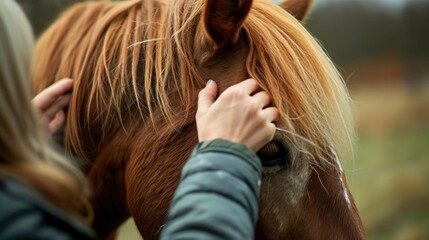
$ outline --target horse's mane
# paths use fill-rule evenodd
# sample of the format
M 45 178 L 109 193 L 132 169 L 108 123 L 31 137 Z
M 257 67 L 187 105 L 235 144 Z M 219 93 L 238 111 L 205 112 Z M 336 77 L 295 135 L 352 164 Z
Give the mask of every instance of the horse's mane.
M 204 0 L 189 1 L 185 0 L 167 1 L 134 0 L 123 2 L 86 2 L 75 5 L 47 30 L 38 42 L 35 65 L 34 80 L 37 92 L 61 77 L 75 78 L 75 89 L 70 105 L 68 122 L 65 130 L 67 146 L 82 157 L 89 157 L 88 151 L 95 151 L 82 140 L 89 137 L 89 142 L 102 142 L 123 126 L 127 120 L 140 118 L 147 122 L 158 112 L 166 121 L 166 127 L 173 132 L 177 124 L 177 113 L 185 120 L 195 105 L 195 92 L 203 86 L 206 80 L 198 71 L 199 64 L 206 56 L 207 43 L 205 33 L 200 22 Z M 248 75 L 258 81 L 263 89 L 271 94 L 273 104 L 282 112 L 278 125 L 292 133 L 284 140 L 289 143 L 294 157 L 305 155 L 310 159 L 325 159 L 332 146 L 342 157 L 350 151 L 353 138 L 352 118 L 348 94 L 340 74 L 318 44 L 297 20 L 283 9 L 269 2 L 255 0 L 251 10 L 243 25 L 244 37 L 249 50 L 245 65 Z M 180 107 L 176 107 L 170 100 L 171 94 L 177 94 L 181 101 Z

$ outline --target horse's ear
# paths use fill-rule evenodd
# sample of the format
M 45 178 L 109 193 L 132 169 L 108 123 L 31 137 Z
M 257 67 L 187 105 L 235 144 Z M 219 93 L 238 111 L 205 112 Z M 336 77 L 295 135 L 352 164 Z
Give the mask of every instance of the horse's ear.
M 206 31 L 210 37 L 215 43 L 218 47 L 222 47 L 231 44 L 235 44 L 238 40 L 242 25 L 251 8 L 253 0 L 206 0 L 206 2 L 203 14 L 204 27 Z
M 301 21 L 304 21 L 310 11 L 313 1 L 311 0 L 285 0 L 284 2 L 279 5 L 283 8 L 296 18 Z

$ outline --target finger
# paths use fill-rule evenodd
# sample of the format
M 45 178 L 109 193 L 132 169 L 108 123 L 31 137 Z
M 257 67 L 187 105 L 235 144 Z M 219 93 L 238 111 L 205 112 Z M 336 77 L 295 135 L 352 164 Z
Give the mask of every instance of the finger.
M 50 121 L 48 125 L 48 129 L 52 136 L 52 134 L 53 134 L 60 129 L 63 125 L 65 121 L 65 114 L 63 110 L 62 110 L 58 112 L 57 113 L 54 118 Z
M 278 109 L 274 107 L 270 107 L 262 110 L 262 113 L 270 123 L 273 122 L 277 121 L 280 115 Z
M 55 117 L 58 112 L 63 110 L 69 103 L 71 98 L 71 94 L 67 94 L 60 97 L 59 97 L 55 103 L 51 104 L 49 108 L 42 112 L 42 117 L 46 119 L 49 122 Z
M 252 79 L 247 79 L 231 87 L 236 87 L 240 89 L 245 92 L 245 93 L 250 95 L 256 92 L 260 89 L 260 87 L 256 80 Z
M 251 142 L 248 146 L 250 149 L 256 152 L 260 150 L 261 148 L 267 144 L 272 141 L 275 135 L 276 129 L 275 124 L 271 123 L 270 123 L 261 128 L 259 128 L 255 134 L 257 134 L 257 139 L 254 138 L 254 142 L 253 143 Z
M 32 101 L 34 105 L 38 110 L 43 111 L 50 107 L 59 97 L 65 94 L 71 90 L 73 85 L 73 80 L 69 79 L 63 79 L 59 81 L 58 81 L 38 94 Z
M 275 135 L 276 131 L 276 125 L 274 123 L 270 123 L 268 127 L 268 131 L 269 135 L 268 141 L 267 143 L 272 141 Z
M 200 91 L 198 98 L 198 111 L 199 113 L 204 112 L 206 112 L 209 107 L 213 104 L 216 99 L 218 90 L 217 84 L 214 81 L 210 80 L 209 81 L 204 89 Z
M 262 91 L 261 91 L 252 96 L 254 100 L 262 110 L 262 108 L 264 108 L 269 105 L 270 101 L 270 97 L 269 96 L 266 92 Z

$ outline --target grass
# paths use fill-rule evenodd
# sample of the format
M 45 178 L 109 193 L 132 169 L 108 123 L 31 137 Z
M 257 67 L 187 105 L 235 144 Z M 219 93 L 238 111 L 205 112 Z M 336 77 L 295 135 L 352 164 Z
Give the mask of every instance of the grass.
M 417 240 L 429 239 L 429 125 L 424 120 L 429 116 L 422 116 L 421 112 L 414 109 L 429 109 L 427 98 L 429 91 L 420 91 L 419 94 L 423 94 L 427 97 L 417 96 L 403 88 L 394 88 L 386 90 L 374 98 L 365 93 L 356 94 L 361 101 L 361 107 L 367 112 L 358 121 L 366 127 L 360 131 L 360 139 L 356 152 L 356 157 L 353 166 L 349 168 L 348 177 L 351 190 L 354 196 L 368 235 L 370 239 Z M 378 100 L 378 106 L 371 110 L 365 104 L 371 104 Z M 397 103 L 397 107 L 381 108 L 393 102 Z
M 370 239 L 429 239 L 429 194 L 429 126 L 425 126 L 419 129 L 405 133 L 377 137 L 367 136 L 361 137 L 361 144 L 357 151 L 357 159 L 355 163 L 355 171 L 348 174 L 351 189 L 353 193 Z

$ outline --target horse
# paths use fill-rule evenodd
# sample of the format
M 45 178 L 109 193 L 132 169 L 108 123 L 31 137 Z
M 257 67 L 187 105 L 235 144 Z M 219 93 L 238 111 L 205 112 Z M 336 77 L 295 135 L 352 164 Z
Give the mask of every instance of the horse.
M 119 2 L 105 1 L 77 3 L 61 15 L 43 34 L 37 42 L 32 81 L 36 93 L 63 77 L 72 77 L 75 82 L 62 137 L 65 149 L 87 175 L 93 191 L 92 202 L 94 214 L 93 228 L 97 231 L 99 239 L 113 239 L 117 228 L 129 217 L 133 217 L 142 237 L 147 240 L 158 238 L 183 165 L 198 141 L 196 132 L 195 117 L 198 93 L 209 79 L 215 79 L 221 92 L 228 87 L 249 77 L 255 79 L 263 90 L 269 93 L 273 104 L 280 112 L 280 119 L 276 122 L 278 130 L 273 140 L 257 153 L 264 165 L 260 201 L 260 216 L 255 232 L 255 239 L 367 239 L 365 232 L 339 160 L 350 157 L 355 137 L 349 95 L 342 77 L 318 43 L 303 26 L 302 22 L 312 5 L 311 0 L 288 0 L 278 5 L 264 0 L 128 0 Z

